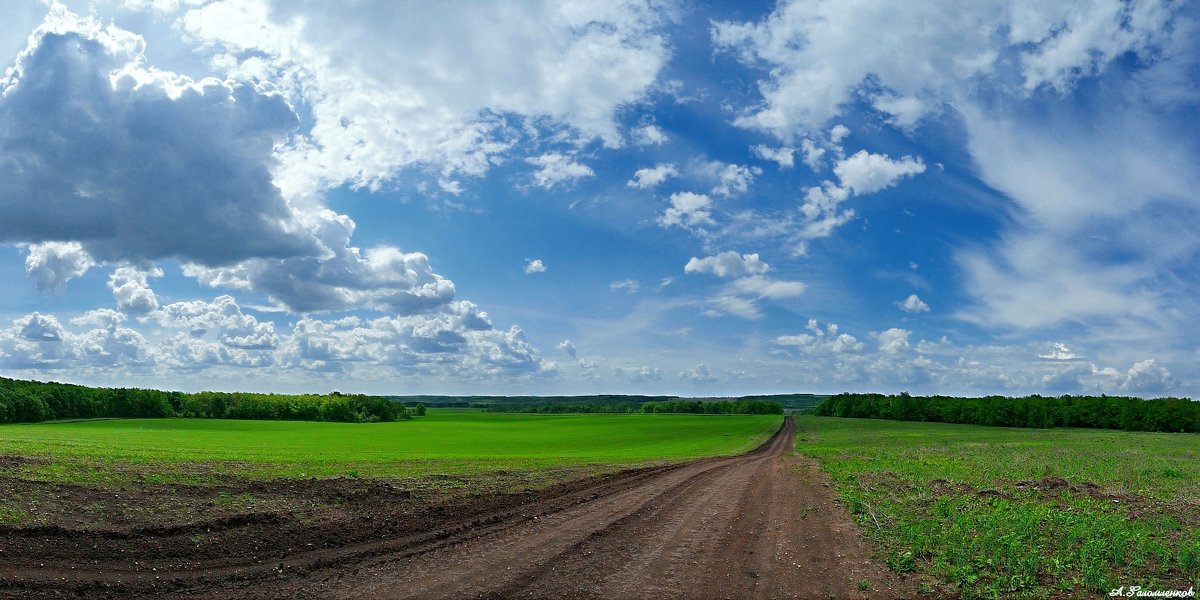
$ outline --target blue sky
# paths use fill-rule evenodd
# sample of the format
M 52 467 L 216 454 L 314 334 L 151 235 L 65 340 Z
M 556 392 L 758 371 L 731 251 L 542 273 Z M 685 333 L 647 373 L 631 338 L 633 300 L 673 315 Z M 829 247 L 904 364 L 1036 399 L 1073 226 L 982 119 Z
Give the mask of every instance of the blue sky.
M 49 3 L 5 2 L 0 32 L 0 271 L 0 373 L 14 377 L 180 389 L 511 394 L 634 393 L 700 395 L 866 390 L 961 394 L 1076 393 L 1196 395 L 1198 383 L 1200 172 L 1200 11 L 1194 2 L 1144 1 L 920 3 L 836 2 L 359 2 L 143 0 Z

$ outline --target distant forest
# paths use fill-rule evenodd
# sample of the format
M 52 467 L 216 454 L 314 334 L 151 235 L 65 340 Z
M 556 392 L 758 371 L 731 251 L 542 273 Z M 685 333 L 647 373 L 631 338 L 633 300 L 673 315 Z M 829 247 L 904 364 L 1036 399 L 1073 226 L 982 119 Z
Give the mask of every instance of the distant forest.
M 778 401 L 758 399 L 682 399 L 674 397 L 653 397 L 619 396 L 617 400 L 606 397 L 575 397 L 569 400 L 547 401 L 509 401 L 493 403 L 483 409 L 489 412 L 508 412 L 553 414 L 572 413 L 654 413 L 658 414 L 675 413 L 700 414 L 783 414 L 784 406 Z
M 113 417 L 128 418 L 151 417 L 193 417 L 200 418 L 364 422 L 394 421 L 412 418 L 412 412 L 403 405 L 378 396 L 333 394 L 325 395 L 294 395 L 210 392 L 188 393 L 126 388 L 96 388 L 67 384 L 15 380 L 0 377 L 0 423 L 36 422 L 54 420 Z
M 739 402 L 762 401 L 774 403 L 787 410 L 812 410 L 828 397 L 824 395 L 802 394 L 780 394 L 776 395 L 761 395 L 725 398 L 683 398 L 676 396 L 602 395 L 563 396 L 432 396 L 428 395 L 412 396 L 388 396 L 393 400 L 412 407 L 420 403 L 430 407 L 457 408 L 478 408 L 493 412 L 560 413 L 618 413 L 641 412 L 669 412 L 660 406 L 643 409 L 646 404 L 688 402 L 686 409 L 670 411 L 699 413 L 726 412 L 726 404 Z M 673 404 L 672 409 L 684 408 Z
M 1134 397 L 1106 396 L 1077 396 L 1045 397 L 1037 395 L 1013 398 L 997 396 L 974 398 L 939 396 L 926 397 L 909 395 L 855 394 L 847 393 L 829 397 L 814 409 L 814 415 L 826 416 L 888 419 L 906 421 L 924 421 L 997 426 L 1041 428 L 1070 427 L 1166 432 L 1200 432 L 1200 402 L 1178 398 L 1143 399 Z

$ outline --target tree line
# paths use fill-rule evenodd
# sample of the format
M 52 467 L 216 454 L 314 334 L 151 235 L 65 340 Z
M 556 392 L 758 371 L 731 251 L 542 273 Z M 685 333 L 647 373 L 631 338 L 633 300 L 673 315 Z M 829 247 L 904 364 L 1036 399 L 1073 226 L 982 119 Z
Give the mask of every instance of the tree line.
M 207 392 L 191 393 L 131 388 L 96 388 L 67 384 L 16 380 L 0 377 L 0 423 L 25 423 L 52 420 L 117 417 L 123 418 L 164 417 L 355 422 L 378 422 L 411 419 L 413 413 L 401 404 L 376 396 L 334 393 L 326 395 L 310 394 L 292 395 L 278 394 Z
M 736 400 L 693 400 L 671 399 L 658 400 L 638 399 L 627 399 L 619 401 L 606 401 L 592 398 L 575 401 L 507 402 L 488 405 L 484 410 L 489 412 L 557 414 L 570 413 L 677 413 L 704 414 L 782 414 L 784 410 L 782 404 L 777 401 L 740 399 Z
M 814 414 L 821 416 L 872 418 L 908 421 L 924 421 L 1014 427 L 1047 428 L 1068 427 L 1167 432 L 1200 432 L 1200 403 L 1184 398 L 1169 398 L 1147 399 L 1118 396 L 1074 396 L 1046 397 L 1038 395 L 1019 397 L 990 396 L 974 398 L 943 396 L 923 396 L 844 393 L 827 399 L 815 408 Z
M 485 412 L 524 413 L 557 414 L 572 413 L 628 413 L 637 412 L 639 407 L 638 403 L 625 401 L 627 402 L 542 402 L 538 403 L 522 402 L 509 402 L 483 405 Z
M 776 401 L 739 399 L 735 400 L 704 401 L 688 400 L 654 401 L 643 403 L 640 408 L 640 412 L 647 413 L 679 413 L 702 414 L 783 414 L 784 410 L 782 404 Z

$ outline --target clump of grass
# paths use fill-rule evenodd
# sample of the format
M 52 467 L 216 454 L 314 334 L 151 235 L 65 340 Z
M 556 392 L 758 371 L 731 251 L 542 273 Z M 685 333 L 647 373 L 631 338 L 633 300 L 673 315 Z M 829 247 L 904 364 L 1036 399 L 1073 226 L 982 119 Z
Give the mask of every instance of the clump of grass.
M 818 459 L 837 484 L 841 499 L 894 571 L 923 573 L 954 587 L 963 598 L 1103 594 L 1121 585 L 1183 589 L 1200 584 L 1200 508 L 1195 501 L 1200 474 L 1200 435 L 1081 430 L 1033 430 L 868 420 L 800 417 L 797 423 L 806 434 L 796 443 L 799 451 Z
M 28 517 L 28 513 L 20 508 L 5 506 L 0 506 L 0 523 L 12 525 L 18 525 L 27 521 Z

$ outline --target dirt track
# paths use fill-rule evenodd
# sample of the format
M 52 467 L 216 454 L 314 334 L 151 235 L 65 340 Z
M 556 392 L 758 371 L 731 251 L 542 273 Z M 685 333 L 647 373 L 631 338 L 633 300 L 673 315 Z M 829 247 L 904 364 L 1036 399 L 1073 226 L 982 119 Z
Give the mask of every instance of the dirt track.
M 869 555 L 859 533 L 843 510 L 831 501 L 829 485 L 815 465 L 791 452 L 795 425 L 789 417 L 778 433 L 757 450 L 743 456 L 695 461 L 665 468 L 629 471 L 532 494 L 507 496 L 465 504 L 423 508 L 425 520 L 406 518 L 406 526 L 389 528 L 368 515 L 352 524 L 335 524 L 321 536 L 298 530 L 290 548 L 253 537 L 254 530 L 280 529 L 280 522 L 211 524 L 206 530 L 228 528 L 227 544 L 246 544 L 226 557 L 190 556 L 163 540 L 148 545 L 142 540 L 95 545 L 94 557 L 83 550 L 59 557 L 54 548 L 54 531 L 0 531 L 0 586 L 0 596 L 111 596 L 421 598 L 836 598 L 910 596 L 910 589 Z M 168 538 L 188 534 L 167 529 L 147 535 Z

